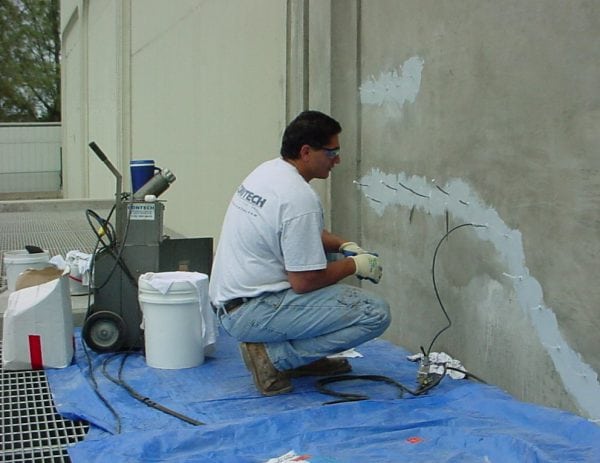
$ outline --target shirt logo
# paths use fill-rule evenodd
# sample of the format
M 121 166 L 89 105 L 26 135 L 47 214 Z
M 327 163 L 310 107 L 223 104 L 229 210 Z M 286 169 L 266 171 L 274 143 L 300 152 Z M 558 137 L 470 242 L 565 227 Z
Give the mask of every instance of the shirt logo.
M 237 191 L 237 195 L 242 199 L 257 206 L 261 208 L 263 207 L 267 200 L 267 199 L 248 190 L 241 184 Z

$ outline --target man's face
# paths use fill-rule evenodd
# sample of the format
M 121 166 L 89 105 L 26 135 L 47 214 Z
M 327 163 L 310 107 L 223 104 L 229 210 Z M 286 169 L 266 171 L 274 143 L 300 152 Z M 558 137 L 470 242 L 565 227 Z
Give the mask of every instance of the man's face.
M 328 143 L 322 147 L 310 147 L 310 156 L 311 178 L 315 178 L 326 179 L 333 168 L 336 165 L 340 162 L 339 149 L 340 149 L 339 140 L 339 136 L 337 135 L 332 136 Z

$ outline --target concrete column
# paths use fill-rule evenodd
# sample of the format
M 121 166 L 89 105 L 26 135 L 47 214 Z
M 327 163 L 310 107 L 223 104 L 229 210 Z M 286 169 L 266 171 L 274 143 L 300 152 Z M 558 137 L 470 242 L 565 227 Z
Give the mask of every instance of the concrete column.
M 331 5 L 331 66 L 330 71 L 333 83 L 331 87 L 331 111 L 343 126 L 341 153 L 342 162 L 336 167 L 331 183 L 331 201 L 333 205 L 331 215 L 332 229 L 343 236 L 356 241 L 362 241 L 361 213 L 347 213 L 361 210 L 362 195 L 352 182 L 361 176 L 361 114 L 358 90 L 361 76 L 360 34 L 361 2 L 357 0 L 332 0 Z
M 117 52 L 117 116 L 117 143 L 118 157 L 121 161 L 124 184 L 129 185 L 130 175 L 128 167 L 131 156 L 132 145 L 131 132 L 131 0 L 121 0 L 117 5 L 117 13 L 116 17 L 117 25 L 117 30 L 119 34 Z

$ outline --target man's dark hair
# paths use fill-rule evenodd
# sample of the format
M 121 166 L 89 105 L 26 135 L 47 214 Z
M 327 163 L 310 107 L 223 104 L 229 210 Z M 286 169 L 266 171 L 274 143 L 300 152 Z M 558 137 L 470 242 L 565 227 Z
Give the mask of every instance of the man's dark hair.
M 325 114 L 318 111 L 312 111 L 308 110 L 301 113 L 286 127 L 282 139 L 282 143 L 280 153 L 284 158 L 295 159 L 299 157 L 300 149 L 305 144 L 315 148 L 321 148 L 328 144 L 332 136 L 339 134 L 342 130 L 341 126 L 336 120 Z

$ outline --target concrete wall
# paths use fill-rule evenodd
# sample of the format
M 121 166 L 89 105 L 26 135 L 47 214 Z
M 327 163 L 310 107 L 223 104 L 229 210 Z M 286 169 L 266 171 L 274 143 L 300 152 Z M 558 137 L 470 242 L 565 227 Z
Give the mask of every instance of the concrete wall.
M 522 399 L 571 410 L 599 420 L 600 316 L 595 271 L 600 248 L 600 224 L 597 217 L 600 164 L 599 57 L 599 6 L 589 1 L 532 0 L 525 2 L 354 0 L 267 0 L 255 1 L 63 0 L 64 147 L 69 168 L 67 190 L 70 196 L 110 197 L 115 183 L 99 161 L 91 156 L 86 144 L 94 139 L 128 178 L 128 160 L 150 158 L 174 171 L 179 180 L 162 196 L 167 199 L 166 226 L 189 236 L 218 236 L 223 214 L 235 186 L 258 162 L 276 155 L 285 123 L 307 106 L 331 113 L 342 122 L 342 164 L 335 169 L 331 183 L 321 182 L 318 187 L 326 204 L 331 201 L 331 229 L 381 253 L 386 270 L 380 286 L 364 285 L 390 299 L 395 319 L 385 337 L 412 350 L 427 349 L 434 336 L 448 323 L 433 292 L 432 267 L 434 251 L 447 231 L 465 222 L 487 227 L 460 227 L 440 244 L 435 269 L 437 288 L 452 323 L 431 348 L 458 357 L 471 371 Z
M 377 290 L 392 302 L 394 320 L 385 337 L 416 352 L 448 323 L 435 297 L 432 276 L 433 252 L 447 230 L 463 223 L 482 224 L 487 228 L 462 227 L 453 232 L 440 246 L 435 268 L 437 288 L 453 324 L 435 342 L 432 351 L 445 351 L 460 359 L 471 371 L 525 400 L 565 408 L 596 419 L 600 418 L 600 390 L 597 373 L 600 369 L 600 290 L 596 282 L 600 247 L 600 195 L 600 93 L 600 5 L 593 2 L 534 0 L 526 2 L 333 1 L 333 111 L 347 129 L 343 141 L 343 162 L 332 180 L 332 221 L 337 232 L 360 237 L 365 246 L 382 254 L 386 272 Z

